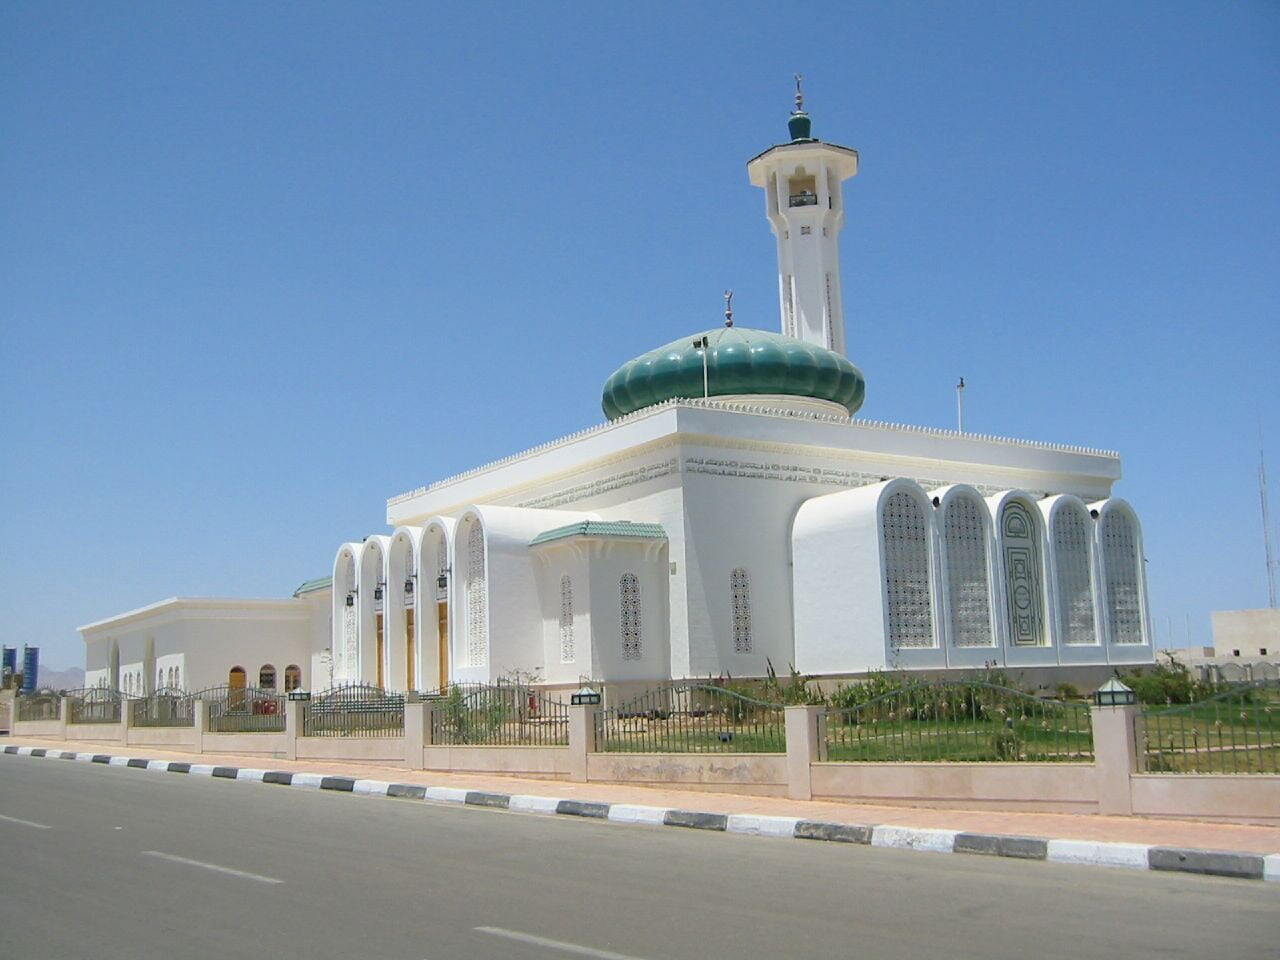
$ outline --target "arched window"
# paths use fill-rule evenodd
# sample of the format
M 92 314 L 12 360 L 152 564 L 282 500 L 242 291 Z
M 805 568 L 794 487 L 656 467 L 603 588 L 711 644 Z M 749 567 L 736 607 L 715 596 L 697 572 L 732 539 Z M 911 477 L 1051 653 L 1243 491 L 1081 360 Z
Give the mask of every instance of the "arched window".
M 299 666 L 295 664 L 290 664 L 285 669 L 284 679 L 285 683 L 285 693 L 301 688 L 301 672 Z
M 905 491 L 899 491 L 889 496 L 883 505 L 881 517 L 885 556 L 884 570 L 888 607 L 888 635 L 891 648 L 921 648 L 934 646 L 930 582 L 928 528 L 923 508 L 917 499 Z
M 173 685 L 177 689 L 181 689 L 181 671 L 180 666 L 175 666 L 173 669 L 174 675 Z
M 730 580 L 733 643 L 735 653 L 748 654 L 752 652 L 752 634 L 751 611 L 750 582 L 748 572 L 740 567 L 731 571 Z
M 158 689 L 164 687 L 164 669 L 160 667 L 157 671 L 156 688 Z
M 956 647 L 986 647 L 994 645 L 991 621 L 987 534 L 982 505 L 971 494 L 957 493 L 946 506 L 943 521 L 943 548 L 947 588 L 949 631 L 952 645 Z
M 467 546 L 466 594 L 467 624 L 466 634 L 468 666 L 484 666 L 487 661 L 488 648 L 487 637 L 487 608 L 484 532 L 478 519 L 473 519 L 468 533 Z
M 561 663 L 572 663 L 575 659 L 574 624 L 574 606 L 572 582 L 569 574 L 561 576 L 560 587 L 560 597 L 561 601 L 559 623 L 560 653 Z
M 1001 518 L 1004 568 L 1011 643 L 1018 646 L 1038 646 L 1044 644 L 1044 615 L 1040 550 L 1038 528 L 1028 507 L 1019 501 L 1011 500 L 1002 509 Z
M 637 575 L 627 572 L 620 579 L 620 608 L 622 660 L 639 660 L 643 656 L 641 617 L 640 586 Z
M 274 690 L 276 686 L 276 671 L 273 665 L 269 664 L 265 664 L 260 669 L 258 677 L 258 685 L 261 689 Z
M 1102 520 L 1101 536 L 1105 577 L 1107 626 L 1111 642 L 1117 644 L 1139 644 L 1144 643 L 1139 591 L 1139 559 L 1137 551 L 1137 539 L 1133 521 L 1127 512 L 1118 509 L 1108 511 Z
M 1059 622 L 1063 643 L 1067 645 L 1090 645 L 1096 642 L 1090 555 L 1090 543 L 1093 522 L 1082 506 L 1066 501 L 1055 513 L 1052 526 Z

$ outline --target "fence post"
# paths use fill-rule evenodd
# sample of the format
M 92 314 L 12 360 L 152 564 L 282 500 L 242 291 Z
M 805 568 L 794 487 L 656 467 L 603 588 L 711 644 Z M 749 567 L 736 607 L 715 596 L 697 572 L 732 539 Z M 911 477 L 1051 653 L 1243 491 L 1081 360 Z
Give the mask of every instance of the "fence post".
M 193 703 L 193 752 L 202 755 L 204 734 L 207 728 L 209 703 L 201 699 L 196 699 Z
M 119 730 L 119 743 L 125 746 L 128 746 L 128 737 L 132 719 L 132 700 L 126 697 L 122 697 L 120 703 L 121 708 Z
M 59 712 L 61 732 L 61 739 L 65 742 L 68 738 L 68 724 L 71 702 L 73 698 L 69 696 L 62 696 L 60 702 L 60 708 Z
M 1095 764 L 1099 810 L 1101 814 L 1132 815 L 1132 798 L 1130 777 L 1137 769 L 1135 730 L 1139 708 L 1131 705 L 1119 706 L 1096 706 L 1091 707 L 1091 722 L 1094 742 Z
M 812 777 L 811 764 L 819 759 L 821 740 L 819 733 L 819 722 L 825 712 L 824 707 L 812 705 L 793 705 L 784 707 L 788 798 L 794 799 L 812 799 Z
M 285 704 L 286 711 L 284 759 L 297 760 L 297 740 L 302 735 L 303 719 L 303 709 L 306 705 L 306 701 L 298 700 L 287 700 Z
M 570 704 L 568 709 L 569 771 L 569 780 L 577 782 L 586 782 L 588 778 L 588 755 L 597 751 L 596 736 L 597 718 L 600 708 L 599 704 Z
M 406 698 L 404 709 L 404 747 L 406 768 L 412 770 L 424 770 L 424 746 L 430 742 L 431 734 L 431 701 L 420 700 L 410 693 Z

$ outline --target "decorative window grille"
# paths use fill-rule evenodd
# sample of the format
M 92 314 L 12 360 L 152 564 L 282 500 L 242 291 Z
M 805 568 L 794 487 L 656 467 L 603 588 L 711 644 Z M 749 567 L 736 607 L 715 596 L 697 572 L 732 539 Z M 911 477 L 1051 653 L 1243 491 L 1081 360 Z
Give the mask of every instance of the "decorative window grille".
M 436 594 L 438 603 L 448 601 L 448 575 L 449 571 L 448 564 L 447 544 L 443 532 L 439 532 L 436 537 L 437 574 L 436 581 Z M 445 587 L 439 587 L 440 578 L 444 578 Z
M 353 606 L 343 606 L 342 633 L 342 642 L 339 654 L 338 673 L 345 678 L 351 678 L 358 675 L 358 631 L 357 608 Z
M 928 530 L 923 509 L 916 499 L 903 490 L 888 497 L 882 508 L 881 521 L 885 553 L 884 572 L 888 604 L 888 634 L 891 648 L 920 648 L 934 646 L 930 585 Z
M 560 657 L 562 663 L 572 663 L 575 659 L 573 590 L 571 577 L 566 574 L 561 576 L 560 585 L 560 598 L 561 602 L 559 620 Z
M 796 334 L 796 325 L 794 312 L 793 289 L 793 276 L 784 274 L 782 280 L 783 309 L 785 328 L 785 333 L 793 338 Z
M 1109 634 L 1112 644 L 1142 644 L 1143 638 L 1138 578 L 1139 562 L 1133 521 L 1128 514 L 1120 510 L 1113 510 L 1103 518 L 1101 535 L 1106 576 L 1106 609 Z
M 1092 521 L 1080 506 L 1069 502 L 1059 508 L 1054 517 L 1053 528 L 1059 619 L 1063 633 L 1063 643 L 1067 645 L 1091 645 L 1096 643 L 1090 556 L 1090 540 L 1092 529 Z
M 487 624 L 487 592 L 485 562 L 485 547 L 482 527 L 478 520 L 472 520 L 468 533 L 467 548 L 466 594 L 467 622 L 466 636 L 468 666 L 485 666 L 488 651 Z
M 971 495 L 959 494 L 947 504 L 943 525 L 943 543 L 947 575 L 947 590 L 949 609 L 949 627 L 952 645 L 959 648 L 989 647 L 994 645 L 991 619 L 987 535 L 981 504 Z
M 1011 642 L 1018 646 L 1039 646 L 1044 644 L 1044 615 L 1041 566 L 1041 553 L 1039 545 L 1038 528 L 1028 507 L 1019 501 L 1009 501 L 1002 510 L 1000 522 Z
M 750 586 L 749 576 L 745 568 L 736 568 L 731 573 L 730 580 L 732 611 L 732 629 L 735 653 L 748 654 L 752 652 L 752 632 Z
M 626 573 L 620 579 L 620 599 L 622 660 L 638 660 L 642 658 L 641 602 L 639 579 L 634 573 Z

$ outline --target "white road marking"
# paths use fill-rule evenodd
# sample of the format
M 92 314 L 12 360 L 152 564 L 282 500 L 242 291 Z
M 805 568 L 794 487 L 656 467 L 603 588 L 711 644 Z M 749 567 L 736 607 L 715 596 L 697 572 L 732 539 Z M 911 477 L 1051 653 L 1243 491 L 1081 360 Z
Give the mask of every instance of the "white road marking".
M 0 815 L 1 820 L 39 829 L 51 829 L 51 826 L 38 823 L 14 817 L 4 815 Z
M 492 927 L 475 927 L 477 931 L 521 942 L 600 960 L 643 960 L 641 958 L 555 940 L 521 932 Z
M 186 865 L 197 867 L 224 874 L 265 883 L 276 884 L 283 883 L 283 880 L 277 879 L 235 869 L 157 851 L 144 851 L 142 855 L 154 857 Z

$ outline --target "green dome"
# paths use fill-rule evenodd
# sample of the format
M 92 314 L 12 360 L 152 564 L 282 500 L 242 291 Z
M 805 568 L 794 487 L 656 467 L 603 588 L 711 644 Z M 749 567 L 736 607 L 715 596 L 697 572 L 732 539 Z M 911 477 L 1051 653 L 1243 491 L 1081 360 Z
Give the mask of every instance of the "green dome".
M 832 401 L 845 407 L 851 415 L 862 406 L 866 384 L 860 371 L 848 359 L 828 349 L 777 333 L 738 327 L 720 328 L 686 337 L 632 359 L 614 372 L 604 384 L 602 404 L 605 415 L 611 420 L 640 409 L 674 398 L 699 398 L 703 396 L 703 352 L 693 344 L 708 336 L 710 345 L 707 355 L 707 395 L 714 396 L 761 394 L 786 395 Z

